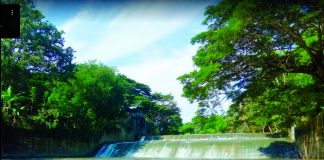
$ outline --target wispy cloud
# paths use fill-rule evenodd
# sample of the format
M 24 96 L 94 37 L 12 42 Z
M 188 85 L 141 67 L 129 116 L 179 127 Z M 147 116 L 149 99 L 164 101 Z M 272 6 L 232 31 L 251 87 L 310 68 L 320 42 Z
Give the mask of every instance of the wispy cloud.
M 173 12 L 169 10 L 176 6 L 168 6 L 167 3 L 153 3 L 149 5 L 139 5 L 135 3 L 132 3 L 127 6 L 115 12 L 111 12 L 113 8 L 107 10 L 99 13 L 94 11 L 90 8 L 84 9 L 77 13 L 76 16 L 69 20 L 61 26 L 58 27 L 65 31 L 66 44 L 71 46 L 77 50 L 75 61 L 82 62 L 91 59 L 97 59 L 103 62 L 108 62 L 115 59 L 135 53 L 140 50 L 177 31 L 190 22 L 191 15 L 182 16 L 189 13 Z M 194 12 L 190 12 L 192 15 Z

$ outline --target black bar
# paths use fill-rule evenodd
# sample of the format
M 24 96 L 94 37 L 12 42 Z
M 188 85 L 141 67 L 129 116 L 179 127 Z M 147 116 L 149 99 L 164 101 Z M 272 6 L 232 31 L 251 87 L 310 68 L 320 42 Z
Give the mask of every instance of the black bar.
M 0 38 L 20 38 L 20 8 L 19 4 L 1 4 L 0 7 L 0 15 L 1 19 L 0 28 Z

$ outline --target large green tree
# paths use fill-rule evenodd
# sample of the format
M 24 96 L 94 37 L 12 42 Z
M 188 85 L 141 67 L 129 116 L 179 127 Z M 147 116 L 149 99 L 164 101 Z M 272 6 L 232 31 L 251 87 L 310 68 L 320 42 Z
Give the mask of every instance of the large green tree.
M 323 1 L 316 0 L 304 1 L 292 1 L 266 0 L 262 1 L 254 0 L 225 0 L 214 6 L 209 6 L 205 11 L 206 18 L 203 23 L 208 26 L 208 30 L 199 34 L 192 39 L 192 43 L 197 43 L 201 45 L 193 59 L 194 63 L 197 67 L 197 69 L 178 78 L 184 86 L 184 96 L 188 97 L 191 101 L 197 101 L 203 106 L 217 106 L 224 97 L 231 99 L 235 102 L 243 101 L 242 94 L 246 97 L 251 97 L 259 95 L 268 90 L 276 80 L 276 78 L 282 79 L 286 74 L 302 74 L 310 76 L 314 83 L 309 83 L 312 89 L 308 91 L 316 95 L 323 93 L 324 77 L 324 55 L 323 51 L 324 45 L 324 5 Z M 314 112 L 318 113 L 323 105 L 321 97 L 313 99 L 316 103 Z M 281 88 L 282 94 L 289 94 L 290 87 Z M 299 102 L 294 101 L 293 107 Z
M 70 78 L 67 82 L 63 82 L 57 81 L 43 109 L 39 111 L 37 115 L 33 117 L 33 119 L 49 129 L 55 128 L 60 130 L 60 132 L 66 132 L 83 133 L 83 135 L 89 134 L 100 133 L 121 127 L 121 125 L 125 125 L 125 117 L 123 105 L 124 96 L 123 98 L 124 90 L 122 84 L 122 80 L 112 68 L 94 62 L 90 62 L 85 64 L 80 64 L 76 66 L 75 71 L 74 78 Z
M 155 103 L 153 111 L 153 117 L 150 118 L 153 120 L 154 125 L 154 129 L 153 129 L 155 134 L 163 135 L 168 134 L 178 134 L 179 126 L 180 128 L 182 124 L 182 120 L 180 116 L 180 110 L 177 105 L 175 101 L 173 96 L 169 94 L 168 95 L 164 95 L 160 93 L 154 93 L 152 97 L 153 102 Z
M 54 25 L 45 20 L 43 14 L 34 8 L 32 1 L 28 0 L 5 0 L 0 3 L 12 3 L 19 4 L 21 13 L 20 20 L 20 38 L 1 38 L 1 91 L 7 91 L 11 87 L 12 93 L 19 94 L 23 97 L 14 107 L 19 108 L 24 107 L 24 115 L 19 115 L 25 117 L 26 123 L 24 124 L 31 124 L 31 117 L 37 113 L 43 106 L 52 88 L 55 81 L 65 80 L 72 75 L 74 64 L 72 64 L 73 52 L 74 52 L 72 48 L 64 46 L 64 38 L 62 37 L 63 31 L 59 31 Z M 30 128 L 32 126 L 23 125 L 24 128 Z
M 73 66 L 72 62 L 73 54 L 73 49 L 69 47 L 64 47 L 64 38 L 62 37 L 63 31 L 59 31 L 54 25 L 44 20 L 44 16 L 41 12 L 33 8 L 33 3 L 26 1 L 18 1 L 13 3 L 19 3 L 21 7 L 20 32 L 20 38 L 13 39 L 3 38 L 1 40 L 1 75 L 2 87 L 6 88 L 10 85 L 18 85 L 14 83 L 20 82 L 22 84 L 27 80 L 25 76 L 41 76 L 38 74 L 59 75 L 61 79 L 67 72 L 72 72 Z M 14 68 L 16 72 L 12 72 Z
M 137 113 L 137 114 L 142 116 L 145 120 L 146 126 L 150 128 L 153 134 L 157 135 L 166 134 L 177 134 L 179 127 L 183 124 L 180 115 L 180 110 L 177 105 L 175 101 L 173 96 L 169 94 L 165 95 L 161 93 L 151 93 L 151 89 L 147 85 L 139 83 L 126 77 L 122 75 L 125 81 L 124 85 L 126 89 L 124 96 L 125 108 L 128 110 L 132 110 L 131 112 Z M 142 129 L 146 128 L 143 124 Z
M 192 43 L 199 43 L 200 47 L 193 59 L 197 69 L 178 78 L 184 86 L 184 95 L 192 101 L 197 101 L 204 108 L 219 106 L 224 98 L 231 99 L 234 103 L 230 108 L 227 114 L 226 119 L 229 126 L 228 130 L 232 132 L 274 132 L 285 131 L 293 124 L 302 124 L 320 112 L 324 104 L 324 55 L 323 51 L 324 45 L 324 20 L 323 15 L 324 5 L 323 1 L 272 1 L 242 0 L 238 1 L 224 0 L 217 5 L 208 7 L 205 12 L 206 18 L 203 24 L 208 25 L 208 30 L 199 34 L 192 39 Z
M 323 30 L 324 21 L 323 14 L 324 5 L 322 1 L 262 1 L 246 0 L 236 1 L 226 0 L 217 5 L 208 7 L 205 13 L 207 18 L 205 19 L 204 24 L 208 25 L 208 30 L 199 34 L 191 40 L 192 42 L 201 44 L 199 49 L 193 60 L 198 69 L 179 78 L 184 85 L 184 95 L 190 98 L 199 100 L 216 97 L 223 93 L 229 96 L 233 96 L 237 95 L 235 91 L 244 91 L 239 89 L 243 89 L 260 81 L 265 82 L 270 82 L 283 73 L 304 73 L 310 75 L 316 80 L 318 84 L 323 85 L 324 81 L 324 75 Z

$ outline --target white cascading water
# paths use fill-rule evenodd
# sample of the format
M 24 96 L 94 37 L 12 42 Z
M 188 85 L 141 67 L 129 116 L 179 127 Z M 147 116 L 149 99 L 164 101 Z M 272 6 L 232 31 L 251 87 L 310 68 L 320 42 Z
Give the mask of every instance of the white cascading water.
M 140 141 L 144 141 L 145 140 L 145 136 L 142 136 L 140 140 Z
M 126 142 L 104 145 L 97 154 L 96 157 L 124 157 L 147 158 L 166 158 L 170 159 L 175 158 L 187 158 L 210 159 L 253 159 L 276 158 L 298 158 L 298 152 L 293 142 L 286 138 L 271 138 L 264 134 L 251 134 L 247 133 L 243 134 L 236 133 L 234 134 L 224 134 L 202 135 L 177 135 L 155 136 L 146 136 L 141 137 L 140 141 L 132 142 Z

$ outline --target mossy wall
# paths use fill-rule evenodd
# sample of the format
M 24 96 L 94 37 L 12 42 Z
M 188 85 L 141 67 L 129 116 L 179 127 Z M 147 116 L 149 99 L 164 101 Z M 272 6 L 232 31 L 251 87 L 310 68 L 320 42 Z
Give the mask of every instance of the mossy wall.
M 313 159 L 324 158 L 324 112 L 322 112 L 315 118 L 306 126 L 295 129 L 295 140 L 297 145 L 299 149 L 300 154 L 306 159 Z
M 134 135 L 129 133 L 122 129 L 119 130 L 115 130 L 108 133 L 104 134 L 100 137 L 90 137 L 87 139 L 80 140 L 65 138 L 43 138 L 35 136 L 26 135 L 25 133 L 21 133 L 15 134 L 11 136 L 2 137 L 1 150 L 1 158 L 12 158 L 51 157 L 75 157 L 94 156 L 103 144 L 110 143 L 128 141 L 134 141 Z M 10 139 L 4 139 L 10 137 Z

